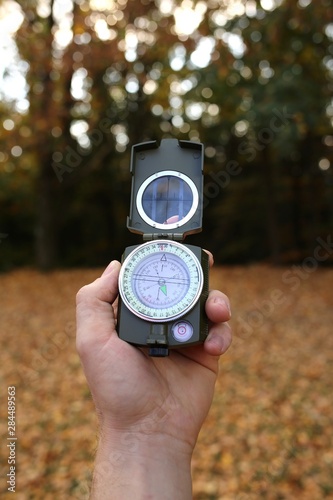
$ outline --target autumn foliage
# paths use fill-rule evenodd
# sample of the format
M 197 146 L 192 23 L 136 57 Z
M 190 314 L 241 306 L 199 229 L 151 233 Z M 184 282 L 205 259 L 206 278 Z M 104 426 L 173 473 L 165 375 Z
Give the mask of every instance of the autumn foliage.
M 333 433 L 332 392 L 333 339 L 332 335 L 333 313 L 332 287 L 333 271 L 318 269 L 308 273 L 308 267 L 301 269 L 303 277 L 293 281 L 286 279 L 294 269 L 257 265 L 248 267 L 218 267 L 212 273 L 211 286 L 224 290 L 231 297 L 233 316 L 232 323 L 234 334 L 233 345 L 222 359 L 213 405 L 199 437 L 193 460 L 194 500 L 293 500 L 297 498 L 304 500 L 332 499 Z M 5 475 L 7 467 L 6 442 L 7 427 L 6 412 L 6 386 L 16 386 L 17 416 L 17 499 L 87 499 L 98 435 L 97 423 L 91 398 L 75 347 L 75 293 L 83 285 L 99 276 L 101 269 L 60 271 L 44 274 L 27 269 L 0 275 L 1 373 L 1 469 L 0 484 L 1 498 L 10 500 L 12 493 L 7 492 Z

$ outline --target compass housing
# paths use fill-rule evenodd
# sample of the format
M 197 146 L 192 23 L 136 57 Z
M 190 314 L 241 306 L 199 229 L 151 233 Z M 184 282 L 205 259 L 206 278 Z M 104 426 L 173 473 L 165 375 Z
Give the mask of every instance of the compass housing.
M 150 246 L 152 251 L 154 245 L 166 244 L 173 245 L 178 243 L 168 240 L 157 240 L 139 245 L 131 246 L 126 248 L 123 257 L 123 264 L 119 280 L 119 292 L 117 328 L 119 337 L 134 345 L 145 347 L 149 347 L 149 354 L 155 356 L 164 356 L 168 355 L 168 349 L 184 347 L 201 343 L 205 340 L 208 334 L 208 322 L 205 312 L 205 303 L 208 297 L 209 279 L 209 261 L 208 254 L 198 246 L 179 244 L 188 250 L 189 255 L 193 255 L 193 263 L 198 262 L 202 270 L 202 276 L 200 275 L 199 283 L 195 285 L 195 298 L 186 306 L 181 315 L 176 314 L 168 316 L 168 312 L 161 310 L 163 318 L 160 322 L 157 314 L 156 318 L 147 316 L 147 309 L 145 308 L 138 312 L 137 300 L 138 294 L 132 302 L 133 290 L 129 279 L 124 279 L 128 259 L 132 259 L 144 245 Z M 154 293 L 156 298 L 157 288 L 155 283 Z M 160 249 L 156 248 L 156 254 L 161 253 Z

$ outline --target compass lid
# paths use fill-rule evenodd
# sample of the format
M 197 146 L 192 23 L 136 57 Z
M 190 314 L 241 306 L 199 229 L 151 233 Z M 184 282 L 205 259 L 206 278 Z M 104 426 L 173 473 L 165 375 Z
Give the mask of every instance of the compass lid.
M 163 139 L 159 146 L 156 141 L 141 143 L 133 146 L 131 160 L 132 185 L 130 214 L 127 220 L 127 226 L 130 231 L 144 235 L 145 240 L 164 238 L 178 240 L 183 240 L 185 235 L 200 232 L 202 228 L 203 160 L 203 144 L 195 142 L 172 139 Z

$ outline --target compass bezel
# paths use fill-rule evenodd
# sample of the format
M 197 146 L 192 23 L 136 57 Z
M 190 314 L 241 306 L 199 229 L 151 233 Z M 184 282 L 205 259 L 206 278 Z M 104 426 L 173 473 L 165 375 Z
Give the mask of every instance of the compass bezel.
M 173 321 L 182 317 L 188 313 L 197 303 L 201 295 L 203 289 L 204 279 L 202 268 L 198 259 L 191 250 L 182 244 L 171 240 L 159 240 L 147 242 L 135 248 L 125 259 L 122 266 L 119 277 L 119 292 L 122 300 L 128 309 L 136 316 L 149 322 L 158 323 L 163 323 Z M 163 253 L 167 254 L 170 253 L 175 255 L 185 263 L 190 275 L 191 281 L 187 291 L 180 303 L 184 302 L 184 305 L 176 305 L 164 308 L 149 308 L 137 294 L 133 282 L 133 275 L 142 260 L 154 255 Z M 193 282 L 193 274 L 197 271 L 197 282 Z M 195 266 L 191 270 L 190 266 Z

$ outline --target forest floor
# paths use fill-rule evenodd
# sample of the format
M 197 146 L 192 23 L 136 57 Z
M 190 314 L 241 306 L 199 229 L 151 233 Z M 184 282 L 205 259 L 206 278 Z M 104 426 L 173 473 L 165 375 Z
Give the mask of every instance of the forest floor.
M 199 437 L 193 460 L 194 500 L 263 500 L 310 500 L 333 499 L 333 269 L 315 269 L 297 267 L 273 268 L 262 264 L 245 267 L 216 267 L 212 273 L 211 286 L 224 290 L 231 298 L 233 314 L 232 325 L 234 333 L 233 345 L 220 361 L 220 369 L 213 405 Z M 0 404 L 1 466 L 0 495 L 2 499 L 12 498 L 8 489 L 9 458 L 7 414 L 7 387 L 15 387 L 16 418 L 15 441 L 16 499 L 87 499 L 97 441 L 97 424 L 91 398 L 75 347 L 74 299 L 77 290 L 100 275 L 100 269 L 60 271 L 43 274 L 29 268 L 0 275 L 0 319 L 1 331 L 0 376 L 1 385 Z

